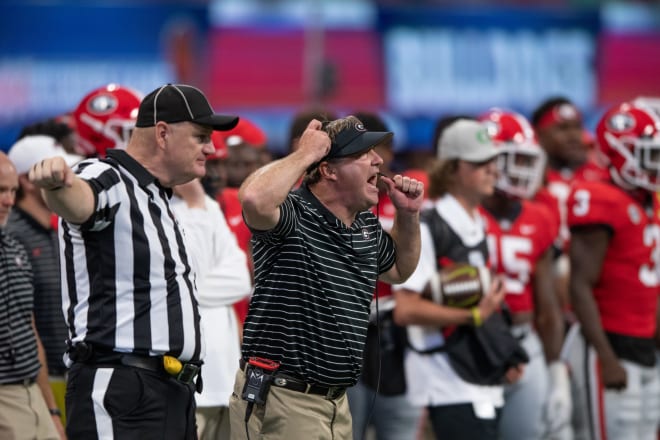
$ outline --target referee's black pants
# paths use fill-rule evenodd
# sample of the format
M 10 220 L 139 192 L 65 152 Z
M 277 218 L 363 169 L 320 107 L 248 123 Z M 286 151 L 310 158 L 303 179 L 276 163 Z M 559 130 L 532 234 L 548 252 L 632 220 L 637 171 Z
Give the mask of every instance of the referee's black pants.
M 196 439 L 194 385 L 182 383 L 174 378 L 159 373 L 133 367 L 121 366 L 111 368 L 75 363 L 69 372 L 66 395 L 67 422 L 66 431 L 69 440 L 94 440 L 98 439 L 135 440 L 183 440 Z

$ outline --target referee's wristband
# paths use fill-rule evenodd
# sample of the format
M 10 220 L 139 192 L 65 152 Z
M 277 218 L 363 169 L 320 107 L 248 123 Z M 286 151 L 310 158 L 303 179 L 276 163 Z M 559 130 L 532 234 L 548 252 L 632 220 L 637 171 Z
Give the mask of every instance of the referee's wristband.
M 470 309 L 474 326 L 477 327 L 481 326 L 483 323 L 480 308 L 476 306 Z
M 53 416 L 56 416 L 61 417 L 62 414 L 59 408 L 50 408 L 48 409 L 49 413 Z

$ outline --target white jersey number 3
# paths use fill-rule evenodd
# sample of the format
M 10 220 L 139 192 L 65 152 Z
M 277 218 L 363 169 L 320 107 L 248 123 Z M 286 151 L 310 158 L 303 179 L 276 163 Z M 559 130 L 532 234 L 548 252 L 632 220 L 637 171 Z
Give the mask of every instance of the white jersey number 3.
M 646 287 L 656 287 L 660 285 L 660 226 L 653 224 L 645 226 L 643 233 L 643 240 L 646 247 L 651 250 L 650 260 L 649 264 L 643 264 L 639 270 L 639 279 Z M 586 190 L 579 190 L 574 193 L 575 204 L 573 207 L 573 214 L 576 216 L 584 216 L 589 213 L 590 203 L 590 193 Z
M 660 285 L 660 226 L 651 223 L 644 228 L 644 245 L 651 249 L 650 264 L 645 264 L 640 267 L 639 276 L 640 279 L 643 284 L 648 287 L 655 287 Z

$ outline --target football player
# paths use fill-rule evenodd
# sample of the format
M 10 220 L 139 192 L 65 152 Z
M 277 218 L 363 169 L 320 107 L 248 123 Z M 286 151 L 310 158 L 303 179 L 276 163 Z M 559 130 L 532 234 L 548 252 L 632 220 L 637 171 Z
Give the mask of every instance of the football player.
M 567 366 L 559 360 L 563 337 L 563 323 L 557 295 L 554 290 L 553 273 L 553 242 L 557 236 L 559 225 L 558 218 L 550 213 L 546 206 L 530 200 L 540 187 L 546 160 L 545 153 L 536 141 L 533 129 L 525 117 L 518 113 L 493 108 L 481 117 L 500 152 L 496 161 L 499 174 L 494 193 L 483 201 L 482 214 L 486 220 L 490 262 L 493 271 L 505 277 L 506 302 L 512 313 L 513 333 L 521 339 L 530 359 L 521 380 L 505 387 L 505 400 L 500 427 L 500 438 L 511 440 L 531 440 L 545 438 L 570 438 L 571 397 Z
M 107 149 L 117 148 L 121 149 L 125 148 L 135 124 L 139 105 L 142 99 L 142 94 L 127 87 L 116 84 L 109 84 L 90 91 L 80 102 L 72 114 L 78 135 L 79 150 L 88 157 L 105 157 Z
M 658 301 L 660 292 L 660 214 L 655 194 L 660 188 L 660 117 L 642 102 L 623 102 L 608 110 L 600 120 L 596 128 L 597 148 L 607 160 L 610 176 L 607 182 L 578 182 L 568 197 L 567 217 L 571 232 L 570 255 L 571 267 L 570 294 L 575 313 L 581 325 L 581 332 L 574 327 L 567 337 L 565 352 L 570 361 L 575 383 L 580 392 L 576 407 L 585 410 L 576 429 L 576 438 L 656 440 L 658 421 L 660 417 L 660 381 L 655 358 Z
M 567 250 L 569 239 L 569 232 L 566 222 L 566 202 L 572 182 L 584 180 L 590 181 L 607 179 L 607 171 L 595 161 L 596 156 L 589 154 L 589 147 L 585 143 L 586 138 L 582 115 L 578 108 L 566 97 L 554 97 L 542 102 L 532 114 L 531 121 L 539 143 L 546 153 L 547 159 L 544 185 L 535 196 L 536 200 L 547 205 L 560 219 L 560 232 L 555 243 L 557 251 L 554 267 L 558 275 L 556 279 L 556 289 L 560 297 L 561 304 L 569 323 L 574 320 L 570 311 L 568 292 L 568 284 L 569 268 Z

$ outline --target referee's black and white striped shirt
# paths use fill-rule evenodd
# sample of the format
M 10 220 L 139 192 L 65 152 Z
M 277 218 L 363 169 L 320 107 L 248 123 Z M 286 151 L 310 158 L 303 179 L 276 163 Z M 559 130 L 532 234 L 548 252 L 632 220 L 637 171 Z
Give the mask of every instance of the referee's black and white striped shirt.
M 41 366 L 38 358 L 36 338 L 32 326 L 33 300 L 33 286 L 32 269 L 24 247 L 16 240 L 0 229 L 0 384 L 14 382 L 26 379 L 36 378 Z
M 124 151 L 109 149 L 107 159 L 92 159 L 81 162 L 76 168 L 77 174 L 91 185 L 95 196 L 95 212 L 84 224 L 77 225 L 62 221 L 59 229 L 62 272 L 63 309 L 73 344 L 83 341 L 108 349 L 145 355 L 169 354 L 185 361 L 202 359 L 203 353 L 193 273 L 180 228 L 176 222 L 169 205 L 171 191 L 161 186 L 147 170 Z
M 268 232 L 253 231 L 252 241 L 255 271 L 255 288 L 244 328 L 243 355 L 246 359 L 252 356 L 264 357 L 281 363 L 280 370 L 304 379 L 306 382 L 331 386 L 351 386 L 356 383 L 360 373 L 371 301 L 378 274 L 389 270 L 395 262 L 394 241 L 382 228 L 374 214 L 366 211 L 359 214 L 349 229 L 322 205 L 305 186 L 289 194 L 280 209 L 281 215 L 278 225 Z

